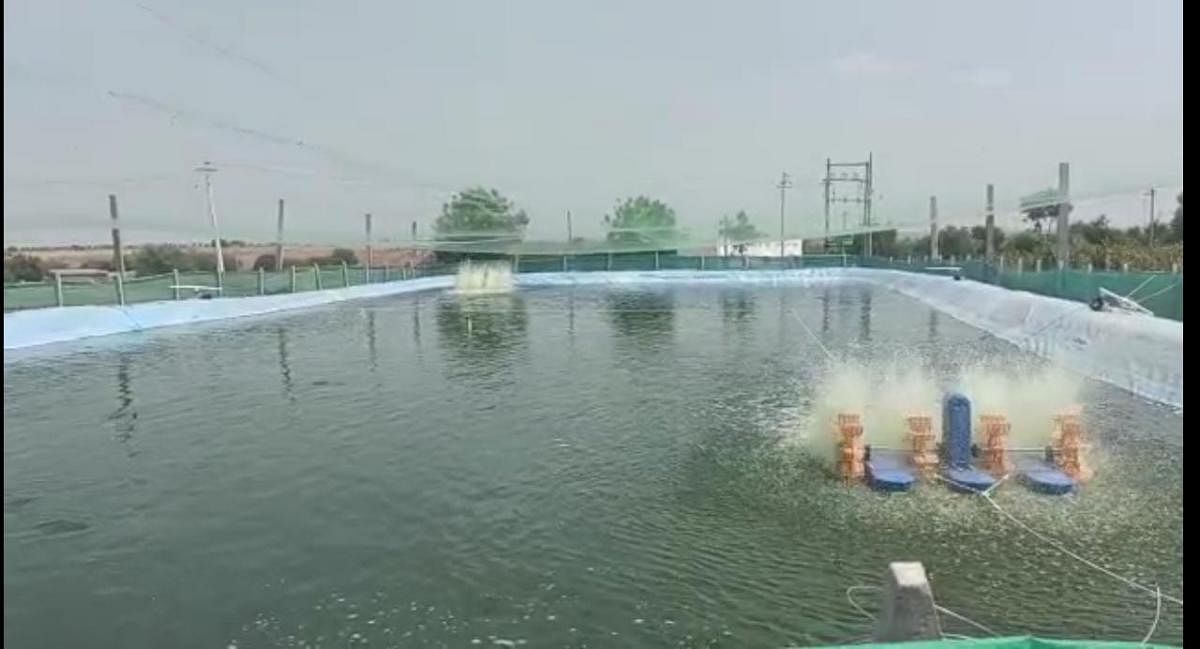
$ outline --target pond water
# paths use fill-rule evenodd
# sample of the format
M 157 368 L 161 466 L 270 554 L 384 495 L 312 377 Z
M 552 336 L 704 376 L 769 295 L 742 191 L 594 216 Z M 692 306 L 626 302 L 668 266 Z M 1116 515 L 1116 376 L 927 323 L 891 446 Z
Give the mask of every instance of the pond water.
M 1003 633 L 1137 640 L 1151 627 L 1155 599 L 1103 576 L 1019 530 L 977 498 L 950 494 L 936 485 L 891 498 L 833 480 L 826 460 L 797 443 L 830 365 L 814 336 L 836 357 L 871 363 L 902 356 L 937 377 L 952 377 L 971 363 L 1037 364 L 1013 347 L 896 294 L 851 282 L 811 288 L 546 289 L 480 297 L 433 293 L 350 303 L 278 316 L 102 339 L 7 356 L 4 369 L 5 644 L 12 647 L 71 647 L 710 646 L 772 647 L 850 641 L 870 633 L 871 623 L 846 602 L 847 587 L 878 582 L 889 560 L 923 560 L 939 603 Z M 1073 550 L 1133 579 L 1182 597 L 1182 416 L 1107 386 L 1085 381 L 1080 398 L 1096 453 L 1097 476 L 1080 495 L 1055 499 L 1006 484 L 995 497 L 1004 508 Z M 1182 643 L 1182 609 L 1165 602 L 1155 641 Z M 946 631 L 977 635 L 977 630 L 947 619 Z M 875 594 L 856 596 L 872 612 Z

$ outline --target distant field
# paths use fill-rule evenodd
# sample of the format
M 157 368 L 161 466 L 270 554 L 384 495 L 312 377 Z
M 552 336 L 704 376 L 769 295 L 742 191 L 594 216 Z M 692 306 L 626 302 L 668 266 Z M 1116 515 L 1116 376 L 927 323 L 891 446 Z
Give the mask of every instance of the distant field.
M 104 262 L 112 259 L 112 248 L 99 248 L 78 250 L 55 248 L 22 248 L 20 252 L 42 258 L 47 268 L 80 268 L 89 262 Z M 425 253 L 408 249 L 385 248 L 376 248 L 373 252 L 373 264 L 399 266 L 422 259 Z M 274 254 L 274 245 L 247 245 L 245 246 L 228 246 L 224 248 L 227 257 L 236 258 L 239 269 L 249 269 L 261 254 Z M 285 265 L 288 260 L 304 260 L 329 256 L 336 247 L 332 246 L 299 245 L 285 248 Z M 125 251 L 127 260 L 139 250 L 140 246 L 126 246 Z M 356 248 L 355 253 L 361 262 L 366 260 L 366 248 Z M 208 250 L 197 246 L 196 250 Z

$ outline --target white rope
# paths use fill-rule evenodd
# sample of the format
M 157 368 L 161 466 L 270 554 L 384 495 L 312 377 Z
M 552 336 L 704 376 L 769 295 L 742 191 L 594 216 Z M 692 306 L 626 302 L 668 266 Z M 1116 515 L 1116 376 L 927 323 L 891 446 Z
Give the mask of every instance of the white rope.
M 861 585 L 847 587 L 845 595 L 847 600 L 858 612 L 869 620 L 874 621 L 875 617 L 867 611 L 853 599 L 852 593 L 859 590 L 870 591 L 877 591 L 881 588 L 877 586 Z
M 1144 302 L 1165 292 L 1173 288 L 1178 285 L 1178 282 L 1173 282 L 1165 287 L 1149 295 L 1138 298 L 1135 302 L 1139 304 L 1144 306 Z
M 950 616 L 968 624 L 986 633 L 995 637 L 999 637 L 1001 635 L 984 625 L 942 606 L 935 603 L 935 609 L 940 612 Z
M 865 585 L 857 585 L 846 588 L 846 599 L 856 611 L 868 620 L 875 621 L 875 617 L 854 600 L 853 593 L 857 591 L 879 591 L 882 587 Z M 1000 634 L 982 624 L 954 611 L 934 603 L 935 609 L 942 613 L 957 619 L 989 634 L 998 638 Z M 943 634 L 943 638 L 954 637 L 972 639 L 967 636 L 958 636 L 954 634 Z
M 1151 628 L 1141 642 L 1142 645 L 1146 645 L 1154 634 L 1157 628 L 1160 618 L 1162 601 L 1163 597 L 1160 589 L 1156 585 L 1156 607 L 1155 616 Z
M 1158 276 L 1154 274 L 1151 274 L 1129 293 L 1125 296 L 1127 300 L 1128 299 L 1132 299 L 1132 296 L 1152 280 Z
M 791 314 L 831 361 L 836 361 L 836 359 L 830 351 L 809 327 L 804 322 L 795 309 L 791 309 Z
M 988 494 L 969 486 L 941 476 L 936 476 L 940 479 L 981 496 L 1000 514 L 1033 536 L 1077 561 L 1129 586 L 1138 590 L 1161 597 L 1170 602 L 1183 606 L 1183 599 L 1162 594 L 1157 588 L 1153 589 L 1116 573 L 1092 561 L 1073 552 L 1057 541 L 1037 531 L 1005 510 Z

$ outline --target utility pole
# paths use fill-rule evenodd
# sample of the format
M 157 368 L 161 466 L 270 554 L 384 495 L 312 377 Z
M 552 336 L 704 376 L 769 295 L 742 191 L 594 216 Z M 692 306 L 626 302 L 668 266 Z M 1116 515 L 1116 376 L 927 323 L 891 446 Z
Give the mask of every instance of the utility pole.
M 372 216 L 369 212 L 364 215 L 365 222 L 366 254 L 366 269 L 365 273 L 366 281 L 369 282 L 373 260 L 372 235 Z
M 1156 189 L 1155 187 L 1151 187 L 1148 192 L 1150 200 L 1150 205 L 1148 233 L 1149 237 L 1149 245 L 1153 248 L 1155 236 L 1155 209 Z
M 113 246 L 114 263 L 113 265 L 122 283 L 125 279 L 125 262 L 120 233 L 117 198 L 115 194 L 108 194 L 110 214 L 112 225 L 111 230 Z
M 285 204 L 284 199 L 280 198 L 278 202 L 277 231 L 276 258 L 276 272 L 282 272 L 284 265 L 284 232 Z
M 863 224 L 867 229 L 865 236 L 865 256 L 869 257 L 873 256 L 873 234 L 871 230 L 873 186 L 873 153 L 869 153 L 868 160 L 866 163 L 865 178 L 865 183 L 863 195 L 864 206 L 863 211 Z
M 569 246 L 573 242 L 572 219 L 571 211 L 567 210 L 566 214 L 567 234 L 568 235 L 567 240 Z
M 207 204 L 211 224 L 213 228 L 216 257 L 216 266 L 219 283 L 225 272 L 220 233 L 213 198 L 213 190 L 211 180 L 211 174 L 217 171 L 210 161 L 206 161 L 194 170 L 204 174 Z
M 993 263 L 995 255 L 994 214 L 994 185 L 988 184 L 986 190 L 985 242 L 985 262 L 989 265 Z
M 929 205 L 930 215 L 930 257 L 931 261 L 936 261 L 940 260 L 938 236 L 938 221 L 937 200 L 936 196 L 931 196 Z
M 1057 224 L 1057 255 L 1060 268 L 1066 267 L 1070 261 L 1069 222 L 1070 203 L 1069 174 L 1069 162 L 1059 162 L 1059 169 Z
M 780 254 L 781 260 L 785 255 L 785 216 L 786 190 L 792 187 L 792 183 L 787 173 L 783 171 L 778 187 L 780 190 Z
M 824 248 L 827 253 L 829 244 L 830 218 L 830 189 L 832 165 L 831 159 L 827 158 L 826 173 L 822 183 L 824 187 Z

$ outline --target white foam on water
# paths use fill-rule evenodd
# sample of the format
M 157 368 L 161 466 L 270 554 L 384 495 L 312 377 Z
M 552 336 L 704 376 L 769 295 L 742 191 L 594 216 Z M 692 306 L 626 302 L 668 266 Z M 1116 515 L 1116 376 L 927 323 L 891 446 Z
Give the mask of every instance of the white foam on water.
M 1032 447 L 1048 445 L 1055 415 L 1078 407 L 1082 378 L 1057 366 L 1026 365 L 997 367 L 978 365 L 965 368 L 959 376 L 944 384 L 933 376 L 919 363 L 899 359 L 885 365 L 839 362 L 828 367 L 815 389 L 811 407 L 795 421 L 785 424 L 780 445 L 797 447 L 819 458 L 832 458 L 837 440 L 834 422 L 838 413 L 859 414 L 862 418 L 865 443 L 885 447 L 905 447 L 908 415 L 925 415 L 931 417 L 934 431 L 941 435 L 941 401 L 949 390 L 961 392 L 971 400 L 973 429 L 981 414 L 999 414 L 1007 417 L 1012 427 L 1009 442 L 1011 446 Z
M 1054 416 L 1077 406 L 1083 381 L 1078 375 L 1056 366 L 1036 367 L 1018 366 L 1001 369 L 977 366 L 965 369 L 956 387 L 971 400 L 973 425 L 981 414 L 1000 414 L 1007 418 L 1011 426 L 1009 445 L 1017 447 L 1037 447 L 1049 444 Z
M 460 266 L 455 279 L 455 292 L 466 294 L 477 294 L 508 293 L 514 289 L 515 283 L 511 267 L 507 262 L 464 262 Z

